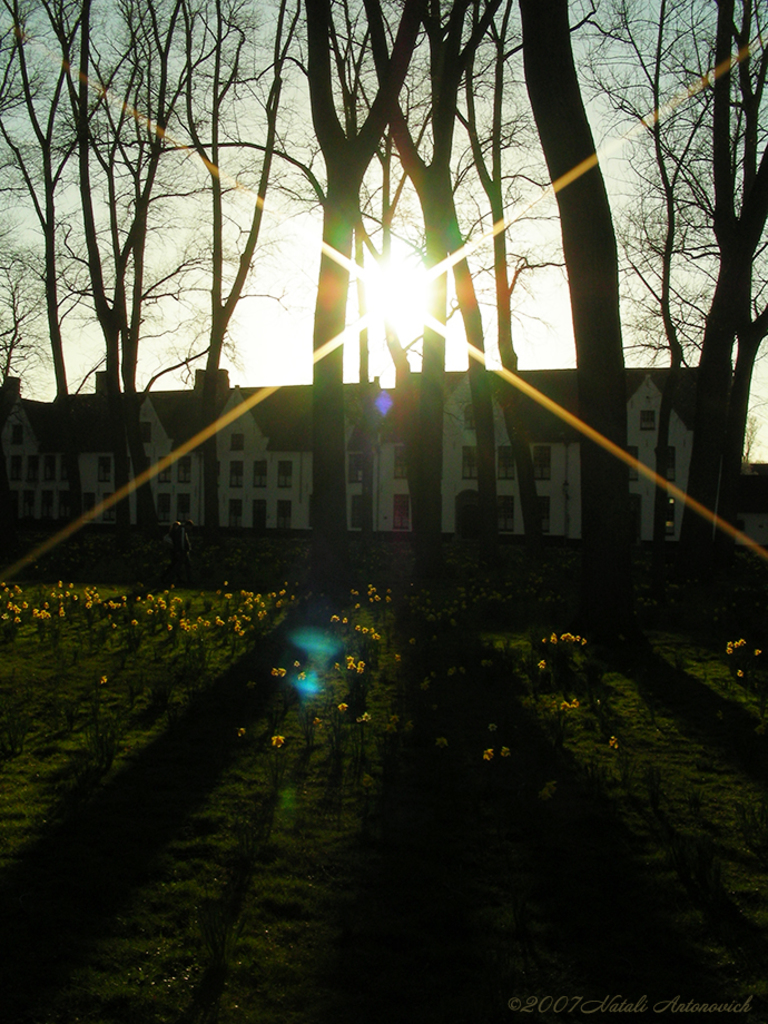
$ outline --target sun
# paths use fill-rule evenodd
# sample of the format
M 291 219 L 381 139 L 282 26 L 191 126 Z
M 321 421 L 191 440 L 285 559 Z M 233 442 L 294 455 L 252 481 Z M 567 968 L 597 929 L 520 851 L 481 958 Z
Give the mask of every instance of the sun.
M 349 297 L 348 325 L 363 322 L 368 332 L 369 370 L 372 379 L 379 379 L 382 387 L 393 387 L 395 382 L 394 364 L 387 345 L 385 330 L 387 325 L 393 328 L 401 345 L 406 349 L 411 370 L 420 372 L 423 347 L 421 343 L 426 324 L 446 336 L 446 369 L 467 369 L 467 346 L 461 317 L 449 317 L 448 323 L 441 325 L 432 318 L 429 311 L 431 283 L 435 275 L 424 264 L 419 253 L 411 247 L 394 241 L 392 255 L 385 260 L 375 259 L 367 254 L 363 270 L 355 269 L 352 274 L 365 287 L 362 301 L 353 279 Z M 359 366 L 359 350 L 354 327 L 345 345 L 345 380 L 357 380 Z M 455 299 L 450 271 L 447 269 L 449 307 Z
M 396 331 L 401 344 L 408 345 L 422 334 L 428 311 L 429 289 L 428 275 L 420 259 L 405 249 L 383 261 L 370 261 L 366 264 L 364 280 L 367 309 L 373 325 L 383 333 L 385 324 L 390 324 Z

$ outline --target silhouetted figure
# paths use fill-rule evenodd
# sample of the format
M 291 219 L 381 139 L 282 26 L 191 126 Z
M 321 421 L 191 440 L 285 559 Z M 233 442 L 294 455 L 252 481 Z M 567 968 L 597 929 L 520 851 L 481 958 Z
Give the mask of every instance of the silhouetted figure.
M 183 582 L 189 585 L 191 581 L 191 543 L 189 533 L 194 524 L 191 520 L 186 520 L 183 524 L 177 521 L 172 524 L 169 532 L 164 539 L 166 544 L 170 549 L 170 562 L 164 577 L 164 583 L 173 583 L 178 584 Z

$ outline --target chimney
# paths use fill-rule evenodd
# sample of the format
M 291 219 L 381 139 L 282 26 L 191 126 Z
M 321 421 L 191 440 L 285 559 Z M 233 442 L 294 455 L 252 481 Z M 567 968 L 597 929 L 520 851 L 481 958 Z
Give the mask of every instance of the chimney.
M 228 395 L 230 388 L 228 370 L 220 368 L 216 372 L 217 398 L 223 402 Z M 194 391 L 200 391 L 203 389 L 207 371 L 202 369 L 196 369 L 195 374 Z

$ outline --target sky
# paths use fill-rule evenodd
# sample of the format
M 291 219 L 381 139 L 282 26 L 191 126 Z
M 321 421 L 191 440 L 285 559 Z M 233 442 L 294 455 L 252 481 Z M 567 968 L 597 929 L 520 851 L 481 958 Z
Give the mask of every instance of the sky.
M 320 253 L 321 221 L 319 211 L 283 214 L 276 192 L 268 193 L 263 231 L 264 243 L 258 247 L 253 287 L 262 293 L 241 299 L 231 330 L 233 354 L 223 358 L 233 384 L 261 386 L 312 382 L 312 332 Z M 521 369 L 575 367 L 575 352 L 566 277 L 562 270 L 552 269 L 538 272 L 518 301 L 514 326 L 514 341 Z M 427 288 L 406 248 L 401 248 L 394 263 L 399 275 L 392 283 L 390 295 L 374 294 L 374 302 L 401 320 L 401 336 L 407 341 L 419 334 L 423 320 L 417 307 Z M 73 385 L 98 363 L 103 345 L 97 328 L 78 333 L 70 363 Z M 768 368 L 763 360 L 757 364 L 752 403 L 762 424 L 754 457 L 768 460 Z M 380 320 L 371 330 L 371 368 L 385 387 L 394 384 L 392 365 L 384 347 Z M 143 343 L 143 383 L 168 361 L 168 336 Z M 449 322 L 447 369 L 462 369 L 468 364 L 459 314 Z M 616 150 L 610 137 L 601 144 L 613 150 L 610 158 L 602 162 L 609 186 L 620 196 L 625 168 L 620 143 Z M 345 379 L 357 380 L 357 341 L 353 336 L 345 351 Z M 492 307 L 486 305 L 487 342 L 492 345 L 495 329 Z M 179 374 L 160 378 L 157 388 L 184 386 Z M 354 283 L 349 306 L 349 322 L 356 320 Z M 549 193 L 541 204 L 554 214 L 554 199 Z M 469 260 L 488 258 L 491 243 Z M 551 231 L 560 231 L 553 216 Z

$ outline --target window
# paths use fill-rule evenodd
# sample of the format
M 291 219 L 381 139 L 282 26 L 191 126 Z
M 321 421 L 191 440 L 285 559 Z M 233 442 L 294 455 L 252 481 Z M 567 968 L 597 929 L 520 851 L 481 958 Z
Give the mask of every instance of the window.
M 22 494 L 22 518 L 33 518 L 34 514 L 35 492 L 30 490 L 24 490 Z
M 68 481 L 69 478 L 66 457 L 62 456 L 60 463 L 60 481 Z
M 534 478 L 538 480 L 549 480 L 551 477 L 551 449 L 549 445 L 533 445 L 533 458 Z
M 655 410 L 640 410 L 640 429 L 652 431 L 656 429 L 656 414 Z
M 363 457 L 361 452 L 353 452 L 348 455 L 348 483 L 357 483 L 362 482 L 363 474 Z
M 97 466 L 97 480 L 100 482 L 109 482 L 111 479 L 111 456 L 99 456 Z
M 22 424 L 13 424 L 11 430 L 11 444 L 15 445 L 19 445 L 23 444 L 24 434 Z
M 638 470 L 636 466 L 630 464 L 629 469 L 629 481 L 636 481 L 639 479 Z M 628 446 L 627 449 L 628 454 L 633 458 L 637 460 L 638 459 L 639 451 L 637 446 Z
M 161 523 L 170 523 L 171 501 L 171 495 L 167 492 L 162 492 L 157 495 L 157 509 L 158 521 Z
M 278 487 L 283 488 L 288 488 L 292 486 L 292 476 L 293 464 L 291 460 L 278 461 Z
M 61 520 L 68 520 L 70 516 L 70 494 L 68 490 L 63 490 L 58 492 L 58 518 Z
M 267 520 L 267 504 L 265 499 L 253 499 L 252 516 L 253 529 L 261 531 L 266 530 Z
M 228 523 L 230 528 L 240 528 L 242 525 L 242 518 L 243 504 L 242 499 L 229 499 L 229 514 Z
M 56 478 L 56 455 L 46 454 L 43 458 L 43 481 L 54 481 Z
M 462 479 L 477 479 L 477 450 L 475 446 L 463 446 L 462 451 Z
M 39 460 L 38 456 L 33 456 L 31 455 L 27 457 L 27 473 L 26 478 L 28 482 L 37 482 L 39 473 Z
M 83 506 L 83 511 L 89 511 L 94 508 L 95 504 L 95 494 L 92 492 L 83 492 L 82 498 Z
M 176 518 L 180 521 L 182 521 L 189 518 L 191 503 L 190 493 L 183 492 L 176 495 Z
M 674 481 L 676 477 L 676 451 L 674 446 L 668 446 L 667 451 L 667 459 L 666 478 L 670 481 Z
M 52 490 L 43 490 L 41 493 L 41 518 L 48 520 L 53 519 L 54 501 L 53 503 L 54 494 Z
M 256 460 L 253 464 L 253 486 L 257 488 L 266 488 L 267 484 L 267 460 Z
M 157 474 L 157 482 L 163 484 L 171 482 L 171 466 L 167 466 Z
M 497 479 L 503 479 L 510 480 L 515 478 L 515 463 L 512 446 L 499 446 L 498 451 L 498 468 Z
M 514 532 L 514 497 L 507 495 L 497 497 L 498 515 L 498 530 L 501 532 Z
M 667 536 L 673 536 L 675 532 L 675 503 L 673 498 L 669 497 L 667 501 L 667 510 L 665 526 L 665 532 Z
M 395 446 L 394 455 L 394 479 L 407 479 L 407 469 L 405 445 L 399 444 Z
M 474 409 L 472 404 L 469 404 L 464 407 L 464 428 L 468 430 L 475 430 L 475 422 Z
M 550 496 L 538 496 L 537 500 L 541 529 L 542 533 L 550 533 Z
M 105 507 L 102 513 L 102 521 L 107 522 L 115 522 L 115 506 Z M 112 493 L 110 492 L 103 495 L 103 500 L 106 501 L 112 497 Z
M 140 438 L 143 443 L 151 443 L 152 439 L 152 422 L 143 420 L 140 423 Z
M 244 433 L 232 433 L 231 436 L 230 451 L 242 451 L 244 448 Z
M 191 483 L 191 456 L 184 456 L 177 461 L 177 483 Z
M 22 478 L 22 459 L 21 455 L 12 455 L 10 459 L 10 480 L 15 481 L 20 481 Z
M 230 487 L 237 488 L 241 488 L 243 485 L 243 461 L 239 460 L 234 460 L 230 462 L 230 477 L 229 481 Z
M 351 496 L 350 513 L 350 529 L 362 529 L 363 521 L 362 494 L 355 494 Z
M 291 510 L 292 502 L 289 500 L 277 500 L 277 527 L 280 529 L 291 529 Z
M 410 530 L 410 499 L 408 494 L 396 494 L 393 498 L 393 530 Z

